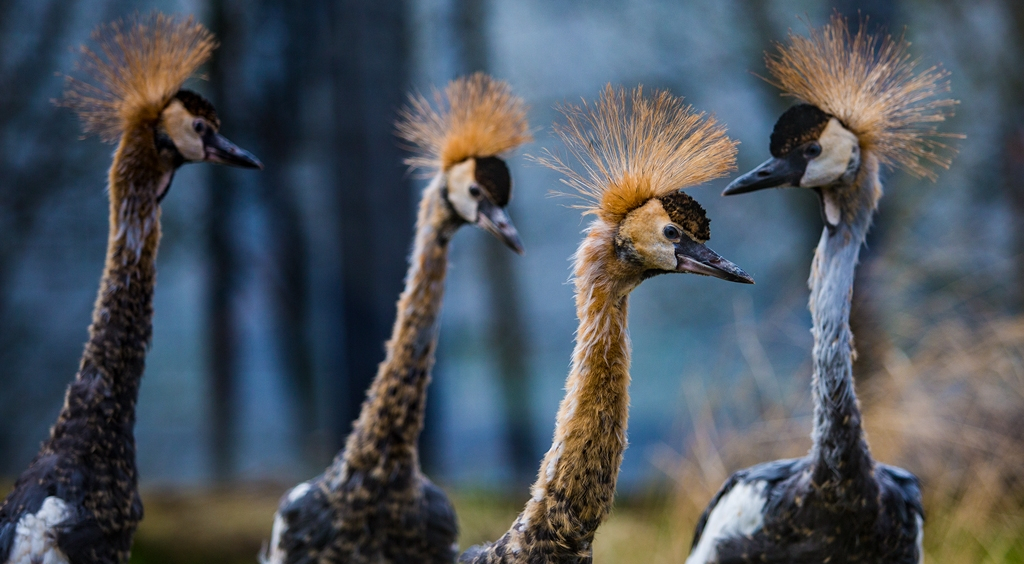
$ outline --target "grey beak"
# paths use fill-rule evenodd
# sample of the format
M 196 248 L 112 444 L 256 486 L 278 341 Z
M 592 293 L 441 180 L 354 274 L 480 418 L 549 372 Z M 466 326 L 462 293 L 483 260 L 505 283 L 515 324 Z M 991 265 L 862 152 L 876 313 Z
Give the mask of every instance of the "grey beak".
M 742 194 L 768 188 L 792 186 L 797 186 L 806 166 L 806 162 L 799 159 L 791 159 L 771 158 L 753 170 L 736 179 L 726 187 L 722 194 L 724 196 Z
M 735 264 L 725 259 L 704 245 L 690 239 L 684 236 L 680 242 L 675 245 L 675 252 L 677 260 L 677 272 L 686 272 L 710 276 L 728 281 L 740 283 L 753 284 L 754 280 Z
M 263 165 L 255 156 L 234 144 L 223 136 L 218 133 L 214 133 L 204 138 L 205 160 L 208 162 L 218 163 L 245 168 L 263 169 Z
M 477 225 L 491 233 L 519 255 L 524 254 L 524 249 L 516 229 L 504 209 L 492 203 L 488 198 L 484 197 L 479 202 Z

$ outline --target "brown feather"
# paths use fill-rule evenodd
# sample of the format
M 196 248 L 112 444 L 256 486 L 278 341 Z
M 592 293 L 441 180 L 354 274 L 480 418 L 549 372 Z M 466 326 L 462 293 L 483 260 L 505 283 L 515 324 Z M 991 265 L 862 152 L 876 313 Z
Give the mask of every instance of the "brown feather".
M 148 16 L 139 16 L 99 26 L 92 35 L 96 48 L 82 46 L 82 59 L 79 66 L 91 79 L 92 83 L 69 77 L 61 105 L 74 109 L 82 121 L 85 132 L 98 134 L 106 142 L 115 142 L 123 132 L 143 123 L 156 122 L 163 110 L 184 83 L 211 55 L 217 44 L 212 34 L 192 17 L 183 19 L 154 12 Z
M 727 137 L 725 128 L 712 117 L 697 111 L 666 91 L 655 91 L 653 96 L 644 97 L 642 85 L 629 91 L 608 84 L 596 104 L 567 105 L 561 109 L 568 123 L 554 125 L 554 131 L 566 145 L 570 155 L 580 162 L 580 170 L 573 168 L 561 157 L 549 152 L 538 161 L 566 175 L 564 183 L 578 191 L 588 202 L 582 208 L 615 225 L 630 212 L 651 199 L 722 176 L 735 168 L 736 142 Z
M 778 44 L 776 55 L 766 54 L 766 65 L 773 78 L 768 81 L 788 95 L 809 103 L 834 116 L 859 137 L 863 150 L 873 152 L 882 164 L 904 168 L 913 175 L 936 179 L 930 163 L 947 169 L 956 150 L 942 142 L 942 138 L 959 138 L 963 136 L 937 132 L 937 124 L 952 115 L 956 100 L 935 97 L 949 90 L 949 73 L 937 65 L 917 72 L 919 61 L 911 58 L 908 52 L 909 42 L 902 38 L 867 34 L 862 26 L 855 36 L 850 33 L 846 19 L 835 14 L 828 24 L 804 37 L 790 33 L 788 45 Z
M 483 73 L 476 73 L 468 77 L 462 77 L 449 83 L 443 94 L 435 89 L 433 93 L 433 105 L 424 95 L 410 95 L 409 103 L 402 111 L 396 127 L 398 136 L 412 144 L 411 149 L 418 154 L 406 160 L 410 166 L 431 170 L 444 170 L 470 157 L 497 156 L 532 140 L 526 116 L 527 107 L 521 98 L 513 94 L 508 83 L 494 79 Z

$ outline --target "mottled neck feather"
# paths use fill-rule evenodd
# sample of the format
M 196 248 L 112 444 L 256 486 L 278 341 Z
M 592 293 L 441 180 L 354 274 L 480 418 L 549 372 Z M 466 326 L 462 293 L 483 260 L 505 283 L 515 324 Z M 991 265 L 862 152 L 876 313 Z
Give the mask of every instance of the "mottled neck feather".
M 87 426 L 109 428 L 114 432 L 131 435 L 135 419 L 135 407 L 152 331 L 152 299 L 155 281 L 155 262 L 160 235 L 160 211 L 156 196 L 162 184 L 170 182 L 173 171 L 160 164 L 152 127 L 140 127 L 123 134 L 109 173 L 110 225 L 106 262 L 85 348 L 75 381 L 68 390 L 64 406 L 52 433 L 52 442 L 59 443 L 69 422 L 84 419 Z
M 434 361 L 438 332 L 438 320 L 442 304 L 448 257 L 449 241 L 462 222 L 454 213 L 444 197 L 443 177 L 438 176 L 425 191 L 419 207 L 414 246 L 406 279 L 406 286 L 399 299 L 392 335 L 386 346 L 386 355 L 368 392 L 359 417 L 347 441 L 343 458 L 338 461 L 349 471 L 360 471 L 383 465 L 415 465 L 417 461 L 416 444 L 423 425 L 426 391 Z
M 814 420 L 812 456 L 815 461 L 814 483 L 819 487 L 844 491 L 846 481 L 852 478 L 857 482 L 874 482 L 869 478 L 873 465 L 862 428 L 860 411 L 854 388 L 852 364 L 855 353 L 849 321 L 854 279 L 859 253 L 870 225 L 880 190 L 877 160 L 866 154 L 861 169 L 851 185 L 839 185 L 826 188 L 840 203 L 842 217 L 836 226 L 824 229 L 815 254 L 809 283 L 811 289 L 809 307 L 812 314 L 814 343 L 813 354 L 814 371 L 812 384 L 814 405 Z
M 565 547 L 569 552 L 582 555 L 589 554 L 595 531 L 611 509 L 621 460 L 627 444 L 628 392 L 631 347 L 627 331 L 628 293 L 635 284 L 625 284 L 611 274 L 617 266 L 612 244 L 614 229 L 599 221 L 593 224 L 576 257 L 575 279 L 577 312 L 579 324 L 570 373 L 566 382 L 566 394 L 560 405 L 553 442 L 541 465 L 538 477 L 532 489 L 533 494 L 516 526 L 526 539 L 553 538 L 556 546 Z

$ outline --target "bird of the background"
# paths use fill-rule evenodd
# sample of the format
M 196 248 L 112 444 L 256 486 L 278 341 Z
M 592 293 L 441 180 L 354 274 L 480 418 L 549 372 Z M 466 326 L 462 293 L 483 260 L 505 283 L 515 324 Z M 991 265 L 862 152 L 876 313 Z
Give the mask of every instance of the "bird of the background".
M 575 293 L 579 324 L 565 396 L 560 405 L 552 446 L 543 460 L 527 506 L 506 533 L 495 542 L 470 548 L 459 560 L 474 563 L 590 563 L 595 532 L 610 510 L 626 440 L 630 351 L 627 324 L 628 295 L 644 280 L 661 273 L 689 272 L 752 284 L 750 276 L 703 245 L 710 238 L 709 222 L 700 204 L 679 190 L 723 175 L 734 167 L 736 148 L 721 126 L 664 91 L 645 97 L 640 87 L 628 92 L 608 86 L 595 105 L 565 108 L 567 123 L 555 128 L 580 166 L 578 170 L 550 153 L 541 161 L 566 175 L 566 182 L 590 201 L 583 208 L 594 217 L 575 256 Z
M 819 196 L 825 227 L 816 250 L 809 282 L 814 341 L 812 393 L 814 406 L 813 447 L 804 458 L 765 463 L 736 473 L 725 483 L 699 521 L 688 563 L 727 562 L 843 563 L 848 562 L 912 563 L 921 561 L 923 515 L 918 480 L 905 470 L 874 462 L 866 442 L 852 376 L 853 342 L 849 321 L 854 276 L 858 255 L 882 191 L 879 175 L 882 166 L 899 166 L 916 175 L 935 177 L 928 164 L 948 166 L 951 155 L 934 125 L 949 116 L 955 101 L 935 97 L 949 88 L 946 73 L 935 67 L 917 71 L 904 40 L 861 31 L 851 35 L 844 19 L 835 15 L 829 23 L 806 37 L 794 36 L 766 61 L 774 84 L 801 102 L 781 115 L 770 138 L 770 160 L 730 184 L 724 194 L 739 194 L 772 187 L 797 186 L 811 189 Z
M 13 564 L 127 563 L 136 526 L 142 517 L 142 506 L 137 489 L 134 430 L 136 401 L 152 330 L 152 301 L 155 277 L 155 261 L 160 235 L 160 204 L 178 167 L 189 162 L 213 162 L 260 169 L 260 162 L 219 135 L 218 116 L 209 101 L 180 87 L 217 47 L 211 33 L 191 19 L 178 19 L 156 14 L 100 27 L 94 35 L 99 49 L 83 48 L 83 67 L 93 78 L 92 84 L 71 79 L 62 104 L 77 110 L 87 132 L 97 134 L 106 141 L 119 143 L 109 173 L 110 227 L 105 268 L 78 374 L 67 390 L 64 405 L 47 439 L 0 508 L 0 563 Z
M 422 195 L 406 286 L 399 299 L 392 336 L 358 418 L 342 452 L 322 475 L 295 487 L 284 496 L 274 521 L 271 543 L 263 559 L 271 564 L 325 563 L 452 563 L 457 553 L 457 521 L 448 497 L 421 472 L 416 444 L 423 425 L 427 388 L 434 359 L 450 241 L 461 225 L 474 224 L 490 232 L 516 252 L 523 252 L 520 240 L 505 211 L 511 195 L 511 176 L 501 155 L 530 140 L 524 102 L 513 94 L 508 84 L 479 73 L 450 83 L 443 94 L 435 92 L 434 104 L 422 96 L 412 97 L 398 124 L 398 134 L 420 153 L 407 162 L 435 174 Z

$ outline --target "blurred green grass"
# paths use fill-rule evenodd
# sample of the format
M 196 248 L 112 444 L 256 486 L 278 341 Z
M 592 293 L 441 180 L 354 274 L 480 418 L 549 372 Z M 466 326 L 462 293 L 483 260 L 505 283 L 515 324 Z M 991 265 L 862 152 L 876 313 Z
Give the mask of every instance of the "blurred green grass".
M 892 347 L 881 353 L 878 371 L 860 375 L 857 385 L 868 440 L 874 459 L 911 470 L 921 481 L 925 518 L 924 550 L 926 562 L 948 564 L 1024 564 L 1024 317 L 1009 317 L 968 324 L 956 318 L 935 322 L 920 331 L 920 338 L 907 351 Z M 758 404 L 756 391 L 742 388 L 759 385 L 752 379 L 728 389 L 695 390 L 691 394 L 700 408 L 680 453 L 665 447 L 654 462 L 676 481 L 676 508 L 672 521 L 684 530 L 691 530 L 700 512 L 731 472 L 764 461 L 805 455 L 810 447 L 810 397 L 804 390 L 766 406 Z M 736 425 L 729 415 L 741 412 L 758 414 L 754 424 Z
M 227 564 L 254 564 L 263 542 L 269 539 L 273 513 L 285 487 L 251 486 L 228 489 L 180 491 L 144 491 L 146 516 L 136 535 L 131 562 L 135 564 L 204 564 L 212 562 Z M 672 549 L 674 535 L 670 529 L 671 496 L 662 496 L 658 499 L 627 500 L 617 504 L 608 522 L 599 530 L 595 544 L 595 557 L 598 562 L 678 562 L 677 551 Z M 500 537 L 512 523 L 525 501 L 476 491 L 456 493 L 452 496 L 461 523 L 460 547 L 464 548 Z
M 131 562 L 135 564 L 254 564 L 263 542 L 269 538 L 272 519 L 278 497 L 285 489 L 266 486 L 190 492 L 148 492 L 145 497 L 146 517 L 137 534 Z M 688 554 L 694 524 L 702 508 L 681 506 L 676 496 L 663 494 L 636 498 L 619 499 L 608 521 L 599 529 L 595 542 L 595 561 L 601 563 L 680 564 Z M 995 564 L 1024 564 L 1024 511 L 987 517 L 977 502 L 962 498 L 952 501 L 945 507 L 935 507 L 935 496 L 929 496 L 931 501 L 925 535 L 926 563 L 946 563 L 985 562 Z M 508 529 L 525 501 L 478 491 L 452 494 L 460 520 L 460 546 L 464 549 L 472 545 L 497 539 Z
M 131 564 L 254 564 L 263 544 L 269 537 L 273 515 L 279 496 L 288 488 L 263 484 L 220 489 L 152 490 L 143 492 L 146 516 L 136 534 Z M 595 543 L 595 562 L 614 563 L 680 564 L 688 553 L 694 524 L 701 509 L 663 491 L 639 498 L 618 499 L 609 519 L 598 531 Z M 975 526 L 980 517 L 978 502 L 961 498 L 945 507 L 930 507 L 926 527 L 926 561 L 932 563 L 986 562 L 1005 564 L 1024 564 L 1024 510 L 999 514 L 983 528 Z M 460 520 L 460 546 L 464 549 L 472 545 L 496 539 L 510 526 L 525 501 L 481 491 L 461 491 L 452 495 Z M 6 493 L 11 483 L 0 484 Z

